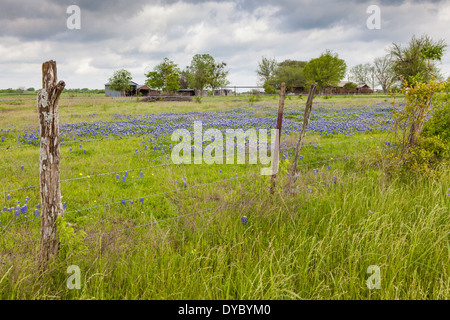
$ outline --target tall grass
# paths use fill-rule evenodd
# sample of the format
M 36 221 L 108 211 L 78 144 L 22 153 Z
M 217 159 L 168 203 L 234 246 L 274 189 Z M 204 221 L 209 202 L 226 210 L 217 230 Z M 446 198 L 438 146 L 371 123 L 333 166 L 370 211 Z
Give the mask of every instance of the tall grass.
M 61 183 L 64 199 L 71 211 L 160 192 L 175 191 L 146 199 L 144 204 L 106 206 L 66 215 L 66 219 L 77 233 L 86 232 L 84 243 L 88 252 L 72 250 L 70 243 L 61 243 L 62 254 L 50 264 L 49 268 L 42 276 L 37 269 L 37 256 L 39 248 L 39 223 L 31 222 L 0 229 L 0 299 L 450 299 L 450 198 L 447 191 L 450 186 L 450 169 L 444 166 L 440 177 L 399 177 L 385 166 L 386 159 L 381 152 L 332 162 L 300 167 L 302 171 L 292 193 L 284 190 L 288 161 L 282 162 L 275 196 L 268 195 L 270 177 L 246 176 L 259 171 L 257 166 L 176 165 L 144 171 L 144 179 L 131 179 L 139 172 L 131 173 L 126 183 L 117 180 L 114 174 Z M 151 154 L 134 154 L 137 137 L 121 141 L 100 141 L 83 143 L 88 152 L 62 150 L 62 179 L 110 171 L 142 167 L 154 162 Z M 35 146 L 1 153 L 1 191 L 37 183 L 37 157 Z M 329 141 L 321 149 L 303 148 L 304 162 L 313 162 L 375 150 L 381 143 L 375 139 L 366 141 L 357 135 L 354 143 L 331 144 L 350 138 L 337 136 L 330 138 L 310 136 L 308 141 Z M 78 265 L 81 271 L 81 289 L 69 290 L 65 283 L 70 275 L 66 271 L 69 265 Z M 368 289 L 366 282 L 370 275 L 366 270 L 374 264 L 380 268 L 381 289 Z M 39 189 L 26 189 L 13 194 L 13 201 L 25 198 L 39 199 Z M 105 118 L 118 110 L 121 105 L 115 101 L 104 106 L 95 104 L 95 112 L 103 110 Z M 78 106 L 67 106 L 73 113 L 88 114 L 94 111 L 85 102 Z M 123 102 L 132 112 L 142 112 L 144 107 L 133 102 Z M 156 104 L 148 112 L 159 112 L 164 107 Z M 20 117 L 17 111 L 7 111 L 13 118 Z M 246 226 L 240 222 L 243 216 L 249 217 Z M 208 184 L 234 177 L 237 173 L 238 179 Z M 372 133 L 369 137 L 384 138 L 381 134 Z M 206 103 L 190 105 L 203 109 Z M 187 186 L 180 182 L 183 177 L 187 177 Z M 215 108 L 228 108 L 225 102 Z M 319 169 L 318 175 L 312 172 L 313 167 Z M 188 188 L 200 184 L 206 184 L 198 188 Z

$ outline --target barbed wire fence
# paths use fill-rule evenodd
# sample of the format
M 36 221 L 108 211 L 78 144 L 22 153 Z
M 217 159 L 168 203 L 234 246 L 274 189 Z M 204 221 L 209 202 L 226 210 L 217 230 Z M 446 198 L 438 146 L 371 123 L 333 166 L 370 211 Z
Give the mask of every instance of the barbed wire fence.
M 64 211 L 65 216 L 76 214 L 80 212 L 91 211 L 95 209 L 110 207 L 116 205 L 122 205 L 136 201 L 140 201 L 142 205 L 144 200 L 149 198 L 171 194 L 213 185 L 220 183 L 226 183 L 237 180 L 257 176 L 261 173 L 253 173 L 248 175 L 238 176 L 206 183 L 188 186 L 182 189 L 178 188 L 151 194 L 137 198 L 125 199 L 105 204 L 98 205 L 70 211 Z M 232 206 L 234 203 L 228 203 L 223 205 L 199 211 L 192 212 L 177 216 L 129 227 L 122 228 L 107 232 L 100 232 L 85 238 L 87 240 L 114 233 L 124 232 L 129 230 L 147 227 L 164 222 L 184 218 L 193 215 L 209 212 L 214 210 L 215 212 L 224 208 Z M 83 177 L 76 177 L 60 180 L 64 182 L 82 180 L 98 177 L 129 172 L 147 170 L 175 165 L 173 162 L 169 162 L 156 165 L 117 171 L 113 171 L 87 175 Z M 378 149 L 340 157 L 300 164 L 298 167 L 305 167 L 313 165 L 328 163 L 334 161 L 347 160 L 348 158 L 361 156 L 377 152 L 383 152 L 385 148 L 381 150 Z M 350 143 L 372 140 L 382 140 L 374 137 L 355 140 L 351 140 L 310 144 L 302 147 L 314 147 L 331 144 Z M 38 217 L 24 221 L 12 223 L 12 219 L 9 224 L 0 227 L 0 234 L 11 227 L 30 223 L 41 220 Z M 36 188 L 40 185 L 31 185 L 31 186 L 2 191 L 1 194 Z M 38 239 L 32 239 L 22 243 L 18 245 L 25 245 L 28 243 L 35 243 L 39 241 Z M 290 150 L 295 147 L 283 147 L 280 151 Z M 108 138 L 104 139 L 90 139 L 96 141 L 108 140 Z M 65 142 L 68 143 L 79 142 L 79 140 L 74 140 Z M 364 169 L 354 173 L 355 174 L 365 171 Z M 16 146 L 17 149 L 26 146 Z M 314 184 L 308 184 L 308 188 Z M 110 139 L 120 139 L 118 138 L 109 138 Z M 9 150 L 14 148 L 5 148 Z M 321 182 L 317 182 L 319 185 Z

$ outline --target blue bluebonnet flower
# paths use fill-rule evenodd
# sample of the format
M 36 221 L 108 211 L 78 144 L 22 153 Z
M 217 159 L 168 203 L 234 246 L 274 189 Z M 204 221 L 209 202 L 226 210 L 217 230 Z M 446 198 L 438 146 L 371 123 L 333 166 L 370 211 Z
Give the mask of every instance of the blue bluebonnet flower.
M 7 196 L 7 200 L 10 200 L 11 199 L 11 195 L 9 193 Z
M 143 204 L 144 202 L 144 198 L 140 198 L 140 203 Z
M 38 217 L 39 215 L 39 210 L 37 209 L 35 209 L 35 217 Z
M 116 176 L 116 179 L 119 179 L 120 177 L 120 175 L 118 173 Z
M 72 151 L 72 148 L 70 148 L 69 151 Z
M 241 219 L 242 224 L 245 226 L 247 224 L 248 220 L 249 219 L 245 216 L 244 215 Z
M 21 209 L 21 213 L 24 214 L 28 212 L 28 206 L 25 204 Z
M 370 209 L 369 212 L 370 213 L 372 214 L 373 213 Z
M 333 175 L 332 181 L 335 185 L 337 182 L 337 178 L 334 176 Z
M 22 171 L 24 168 L 23 164 L 21 167 Z
M 140 174 L 140 178 L 143 178 L 143 172 L 141 170 Z
M 128 177 L 128 172 L 126 171 L 124 176 L 127 177 Z
M 327 170 L 328 171 L 331 169 L 330 165 L 328 165 Z
M 126 176 L 123 176 L 122 179 L 123 182 L 127 181 L 126 180 Z
M 35 206 L 37 207 L 35 208 L 40 209 L 41 207 L 41 205 L 39 204 Z
M 85 155 L 86 154 L 86 150 L 84 150 Z
M 299 159 L 302 160 L 303 160 L 303 155 L 300 155 Z
M 63 203 L 63 208 L 65 211 L 67 207 L 66 203 Z
M 222 170 L 218 171 L 221 173 L 222 173 Z
M 126 203 L 126 201 L 125 200 L 121 200 L 122 205 L 125 205 Z

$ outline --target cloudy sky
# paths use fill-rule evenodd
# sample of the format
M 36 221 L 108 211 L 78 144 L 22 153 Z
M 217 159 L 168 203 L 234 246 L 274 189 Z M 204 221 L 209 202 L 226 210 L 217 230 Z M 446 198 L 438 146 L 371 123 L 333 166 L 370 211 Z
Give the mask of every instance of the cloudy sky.
M 228 62 L 230 85 L 255 85 L 257 80 L 255 71 L 262 56 L 275 57 L 279 62 L 285 59 L 308 60 L 318 56 L 327 49 L 337 52 L 340 58 L 344 58 L 349 68 L 360 63 L 371 62 L 375 57 L 382 56 L 393 42 L 406 44 L 413 35 L 427 34 L 436 39 L 443 38 L 450 45 L 450 0 L 440 1 L 395 1 L 279 0 L 180 1 L 162 0 L 0 0 L 0 88 L 41 87 L 41 63 L 51 59 L 57 62 L 59 79 L 64 80 L 67 88 L 104 88 L 104 84 L 116 69 L 125 68 L 132 73 L 134 82 L 145 83 L 144 73 L 150 70 L 165 57 L 175 61 L 183 70 L 189 63 L 195 53 L 208 53 L 218 60 Z M 67 7 L 75 4 L 81 9 L 81 29 L 68 30 L 67 25 L 68 15 Z M 370 5 L 378 5 L 381 11 L 381 29 L 368 29 L 367 21 L 371 14 L 366 11 Z M 450 76 L 450 48 L 444 57 L 441 67 L 445 77 Z

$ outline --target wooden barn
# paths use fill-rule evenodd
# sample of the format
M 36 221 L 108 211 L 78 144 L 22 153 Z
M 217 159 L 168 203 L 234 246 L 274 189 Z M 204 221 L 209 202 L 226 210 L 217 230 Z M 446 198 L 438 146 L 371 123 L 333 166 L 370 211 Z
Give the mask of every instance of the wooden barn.
M 345 88 L 345 85 L 351 82 L 347 81 L 340 81 L 338 85 L 333 87 L 326 88 L 325 87 L 324 94 L 368 94 L 373 93 L 373 91 L 367 84 L 363 84 L 359 85 L 355 88 Z

